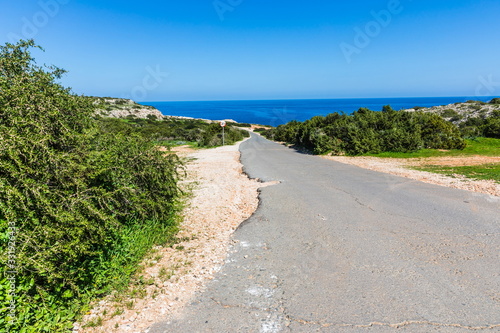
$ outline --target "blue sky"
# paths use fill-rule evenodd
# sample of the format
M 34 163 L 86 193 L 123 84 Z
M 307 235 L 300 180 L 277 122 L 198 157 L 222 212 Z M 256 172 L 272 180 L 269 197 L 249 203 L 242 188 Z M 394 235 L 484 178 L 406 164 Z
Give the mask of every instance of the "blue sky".
M 61 82 L 78 94 L 135 98 L 139 101 L 342 98 L 500 95 L 500 0 L 475 0 L 432 1 L 428 0 L 340 1 L 310 0 L 306 1 L 222 0 L 143 1 L 111 0 L 19 0 L 1 2 L 0 7 L 0 36 L 2 44 L 21 38 L 32 38 L 45 49 L 45 53 L 36 53 L 37 62 L 57 65 L 69 71 Z

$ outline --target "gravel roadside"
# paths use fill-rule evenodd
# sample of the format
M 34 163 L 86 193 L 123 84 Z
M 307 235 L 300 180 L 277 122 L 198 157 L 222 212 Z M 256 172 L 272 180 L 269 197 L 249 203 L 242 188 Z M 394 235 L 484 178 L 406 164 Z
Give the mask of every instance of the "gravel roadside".
M 173 247 L 156 247 L 154 257 L 144 262 L 143 280 L 153 282 L 145 287 L 141 297 L 129 297 L 118 302 L 109 297 L 99 303 L 85 318 L 83 323 L 94 322 L 100 317 L 103 323 L 96 327 L 83 328 L 77 323 L 73 332 L 142 332 L 155 322 L 166 316 L 178 313 L 187 303 L 197 290 L 201 289 L 207 281 L 213 279 L 215 273 L 219 271 L 224 263 L 233 232 L 242 222 L 250 217 L 258 207 L 258 188 L 268 185 L 249 179 L 243 172 L 240 160 L 239 144 L 211 149 L 195 150 L 184 147 L 174 149 L 180 156 L 188 160 L 187 167 L 187 177 L 182 183 L 183 188 L 191 189 L 192 194 L 183 212 L 183 221 L 178 236 L 182 241 Z
M 494 181 L 480 180 L 473 180 L 457 175 L 453 178 L 444 175 L 409 169 L 411 167 L 426 165 L 445 165 L 449 166 L 472 165 L 491 163 L 500 163 L 500 157 L 485 157 L 481 156 L 463 157 L 420 158 L 408 159 L 386 158 L 364 157 L 328 156 L 324 156 L 324 158 L 372 170 L 391 174 L 428 183 L 481 193 L 499 197 L 500 195 L 500 184 Z

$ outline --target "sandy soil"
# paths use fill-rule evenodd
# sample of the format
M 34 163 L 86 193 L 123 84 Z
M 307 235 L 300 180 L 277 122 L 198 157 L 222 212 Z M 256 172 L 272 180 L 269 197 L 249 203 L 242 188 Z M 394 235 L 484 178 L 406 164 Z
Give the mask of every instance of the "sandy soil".
M 199 289 L 219 271 L 224 262 L 232 233 L 242 222 L 251 216 L 258 206 L 258 188 L 269 185 L 249 179 L 242 171 L 242 166 L 239 161 L 239 144 L 212 149 L 195 151 L 187 147 L 176 148 L 176 153 L 189 160 L 187 167 L 187 178 L 181 185 L 185 188 L 191 188 L 192 192 L 183 213 L 184 220 L 181 225 L 181 230 L 178 236 L 183 241 L 173 247 L 157 247 L 154 255 L 143 263 L 145 270 L 141 273 L 144 281 L 150 281 L 144 286 L 137 287 L 136 296 L 116 301 L 112 296 L 102 301 L 85 317 L 84 324 L 77 324 L 73 332 L 142 332 L 149 326 L 167 316 L 177 313 Z M 100 316 L 103 325 L 96 327 L 80 328 L 86 323 L 96 321 Z
M 454 166 L 477 165 L 491 163 L 500 163 L 500 157 L 471 156 L 469 157 L 442 157 L 422 158 L 406 159 L 386 158 L 364 157 L 326 156 L 324 158 L 373 170 L 438 185 L 471 191 L 500 197 L 500 185 L 494 181 L 478 180 L 470 180 L 456 174 L 454 178 L 428 172 L 407 169 L 410 167 L 429 165 Z

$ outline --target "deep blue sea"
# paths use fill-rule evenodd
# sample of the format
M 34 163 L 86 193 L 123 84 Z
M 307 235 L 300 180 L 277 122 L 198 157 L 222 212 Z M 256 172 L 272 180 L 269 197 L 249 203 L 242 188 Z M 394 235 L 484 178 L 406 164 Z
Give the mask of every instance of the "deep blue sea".
M 389 105 L 396 110 L 412 108 L 417 106 L 424 107 L 429 107 L 473 100 L 489 101 L 494 97 L 419 97 L 417 98 L 377 98 L 355 99 L 331 99 L 309 100 L 260 100 L 238 101 L 226 101 L 166 102 L 140 102 L 144 104 L 154 106 L 165 115 L 182 116 L 214 120 L 231 119 L 241 123 L 251 123 L 276 126 L 294 120 L 303 121 L 318 115 L 325 115 L 336 112 L 344 112 L 349 114 L 363 107 L 376 111 L 380 111 L 384 105 Z

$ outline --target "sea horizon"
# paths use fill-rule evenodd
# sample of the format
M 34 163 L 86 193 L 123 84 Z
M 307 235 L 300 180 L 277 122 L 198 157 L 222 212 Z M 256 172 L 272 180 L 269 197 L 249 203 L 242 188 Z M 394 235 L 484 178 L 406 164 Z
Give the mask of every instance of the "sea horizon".
M 163 115 L 178 116 L 215 120 L 231 119 L 240 123 L 249 123 L 276 126 L 295 120 L 304 121 L 315 116 L 323 116 L 336 112 L 350 114 L 360 108 L 368 108 L 374 111 L 381 111 L 384 105 L 390 105 L 394 110 L 408 109 L 416 107 L 428 107 L 458 103 L 474 100 L 487 102 L 496 96 L 452 96 L 448 97 L 420 97 L 358 98 L 314 99 L 274 99 L 252 100 L 223 100 L 193 101 L 152 101 L 140 102 L 141 104 L 150 105 L 158 109 Z

